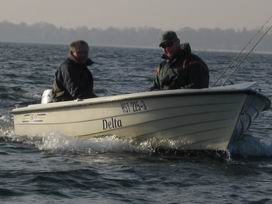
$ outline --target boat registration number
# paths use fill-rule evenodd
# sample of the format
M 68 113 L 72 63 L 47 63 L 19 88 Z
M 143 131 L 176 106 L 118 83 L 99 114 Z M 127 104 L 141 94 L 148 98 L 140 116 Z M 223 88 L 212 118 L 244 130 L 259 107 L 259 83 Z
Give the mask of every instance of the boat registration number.
M 146 111 L 147 109 L 147 107 L 144 101 L 142 100 L 133 100 L 131 101 L 125 101 L 120 103 L 121 108 L 122 108 L 123 113 L 128 113 L 139 112 Z

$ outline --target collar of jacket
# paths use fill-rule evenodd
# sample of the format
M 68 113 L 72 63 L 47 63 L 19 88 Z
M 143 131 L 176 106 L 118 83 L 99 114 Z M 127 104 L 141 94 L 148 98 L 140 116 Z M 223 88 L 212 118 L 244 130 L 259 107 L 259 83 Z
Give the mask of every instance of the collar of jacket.
M 96 62 L 92 61 L 89 57 L 84 65 L 83 63 L 82 65 L 90 66 Z M 75 56 L 73 56 L 70 54 L 69 53 L 68 59 L 69 59 L 78 64 L 81 64 L 73 57 Z
M 167 55 L 165 54 L 164 54 L 160 57 L 170 62 L 176 61 L 176 59 L 181 58 L 185 58 L 190 55 L 191 55 L 191 48 L 189 44 L 190 43 L 183 43 L 185 44 L 180 44 L 180 48 L 177 52 L 172 59 L 169 59 Z

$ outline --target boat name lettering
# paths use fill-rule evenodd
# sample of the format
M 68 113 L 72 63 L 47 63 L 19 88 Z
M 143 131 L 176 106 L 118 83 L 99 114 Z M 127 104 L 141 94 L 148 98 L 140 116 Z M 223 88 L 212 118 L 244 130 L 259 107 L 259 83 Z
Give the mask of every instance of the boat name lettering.
M 134 100 L 132 101 L 125 101 L 120 103 L 123 113 L 139 112 L 147 110 L 147 107 L 144 101 L 142 100 Z
M 108 130 L 122 127 L 122 123 L 121 119 L 113 118 L 106 118 L 108 119 L 104 119 L 102 120 L 103 130 Z
M 43 122 L 43 120 L 46 115 L 45 113 L 34 113 L 30 114 L 25 114 L 23 117 L 23 122 Z

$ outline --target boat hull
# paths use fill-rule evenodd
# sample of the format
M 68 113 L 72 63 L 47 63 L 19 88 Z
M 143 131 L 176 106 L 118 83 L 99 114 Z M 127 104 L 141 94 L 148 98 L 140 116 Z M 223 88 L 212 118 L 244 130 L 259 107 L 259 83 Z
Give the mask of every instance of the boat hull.
M 149 92 L 134 94 L 129 94 L 118 96 L 104 97 L 79 101 L 61 102 L 56 103 L 31 105 L 24 108 L 18 108 L 13 110 L 15 131 L 16 135 L 39 136 L 39 137 L 51 134 L 57 134 L 74 137 L 83 138 L 92 138 L 110 136 L 115 136 L 133 143 L 138 144 L 147 143 L 153 147 L 168 148 L 180 150 L 226 150 L 246 101 L 248 97 L 257 93 L 243 89 L 225 89 L 215 89 L 191 90 L 180 90 Z

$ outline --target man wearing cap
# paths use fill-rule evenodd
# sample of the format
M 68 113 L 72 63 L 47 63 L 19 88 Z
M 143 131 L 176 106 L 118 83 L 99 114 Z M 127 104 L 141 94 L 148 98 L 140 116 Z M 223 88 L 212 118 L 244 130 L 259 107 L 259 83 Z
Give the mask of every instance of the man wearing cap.
M 156 77 L 152 86 L 150 90 L 165 90 L 185 88 L 198 89 L 203 88 L 207 88 L 209 85 L 209 71 L 207 66 L 203 60 L 195 54 L 191 53 L 191 49 L 189 43 L 181 44 L 179 39 L 174 31 L 166 31 L 162 36 L 161 42 L 159 46 L 163 48 L 164 52 L 162 58 L 164 59 L 157 70 Z

